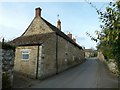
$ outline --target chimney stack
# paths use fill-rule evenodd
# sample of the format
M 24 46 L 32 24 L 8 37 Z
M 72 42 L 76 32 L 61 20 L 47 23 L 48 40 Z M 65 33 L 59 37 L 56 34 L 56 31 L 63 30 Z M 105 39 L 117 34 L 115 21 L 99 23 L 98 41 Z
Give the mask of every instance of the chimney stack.
M 35 17 L 41 17 L 41 10 L 43 10 L 39 7 L 35 9 Z
M 61 23 L 60 19 L 58 19 L 57 23 L 57 27 L 60 31 L 61 29 Z
M 73 38 L 73 41 L 76 42 L 76 40 L 77 39 Z
M 68 37 L 72 39 L 72 35 L 69 31 L 69 34 L 67 34 Z

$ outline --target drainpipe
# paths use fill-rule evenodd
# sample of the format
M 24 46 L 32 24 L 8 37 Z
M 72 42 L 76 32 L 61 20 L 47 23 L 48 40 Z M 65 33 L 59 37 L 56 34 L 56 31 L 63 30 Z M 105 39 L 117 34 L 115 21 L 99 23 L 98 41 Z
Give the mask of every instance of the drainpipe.
M 56 74 L 58 74 L 58 37 L 56 33 Z
M 39 44 L 38 47 L 37 56 L 37 60 L 36 73 L 36 79 L 38 79 L 38 74 L 39 62 Z

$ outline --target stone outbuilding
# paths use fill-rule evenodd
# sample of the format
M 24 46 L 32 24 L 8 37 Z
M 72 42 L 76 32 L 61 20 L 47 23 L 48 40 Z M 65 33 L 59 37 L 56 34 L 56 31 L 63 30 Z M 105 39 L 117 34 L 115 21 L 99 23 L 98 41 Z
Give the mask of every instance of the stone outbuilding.
M 61 22 L 62 21 L 58 20 L 57 25 L 57 27 L 53 25 L 41 17 L 41 10 L 40 8 L 36 8 L 35 11 L 35 16 L 33 20 L 24 33 L 19 37 L 10 42 L 15 45 L 16 45 L 15 59 L 14 66 L 15 64 L 14 69 L 15 71 L 25 75 L 29 77 L 39 79 L 43 79 L 47 77 L 63 71 L 69 68 L 79 64 L 83 62 L 85 57 L 84 52 L 81 46 L 80 46 L 71 38 L 65 34 L 61 31 Z
M 92 57 L 96 57 L 97 55 L 97 51 L 92 49 L 84 49 L 85 53 L 85 57 L 87 58 Z

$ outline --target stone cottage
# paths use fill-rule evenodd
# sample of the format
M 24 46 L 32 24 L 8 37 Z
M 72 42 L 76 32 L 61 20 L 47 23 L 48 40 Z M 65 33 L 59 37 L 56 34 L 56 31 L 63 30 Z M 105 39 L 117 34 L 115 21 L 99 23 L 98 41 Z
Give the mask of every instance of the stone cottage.
M 36 8 L 35 11 L 35 16 L 33 20 L 24 33 L 19 37 L 10 42 L 15 45 L 16 45 L 15 59 L 14 66 L 15 64 L 14 69 L 15 71 L 23 74 L 28 76 L 32 78 L 41 79 L 43 79 L 47 77 L 63 71 L 69 68 L 79 64 L 84 61 L 84 52 L 81 46 L 78 45 L 75 41 L 76 40 L 72 40 L 72 34 L 67 34 L 69 35 L 64 34 L 61 30 L 61 22 L 62 21 L 58 20 L 57 25 L 57 27 L 56 27 L 41 17 L 41 10 L 40 8 Z
M 92 49 L 84 49 L 85 55 L 86 58 L 93 57 L 95 57 L 97 55 L 97 51 Z

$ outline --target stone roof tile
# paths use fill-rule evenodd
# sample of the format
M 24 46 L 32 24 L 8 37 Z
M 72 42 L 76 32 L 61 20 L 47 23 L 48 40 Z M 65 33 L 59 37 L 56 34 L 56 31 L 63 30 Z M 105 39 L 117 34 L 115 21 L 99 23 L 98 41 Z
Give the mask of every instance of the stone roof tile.
M 36 45 L 44 43 L 44 42 L 50 38 L 53 34 L 54 33 L 48 33 L 44 34 L 39 34 L 35 35 L 25 36 L 19 37 L 11 41 L 10 44 L 16 45 L 17 46 L 30 45 Z
M 56 32 L 56 34 L 57 34 L 62 37 L 76 46 L 81 49 L 83 48 L 80 46 L 70 38 L 60 30 L 55 26 L 50 23 L 46 20 L 42 18 L 42 19 L 52 30 Z

